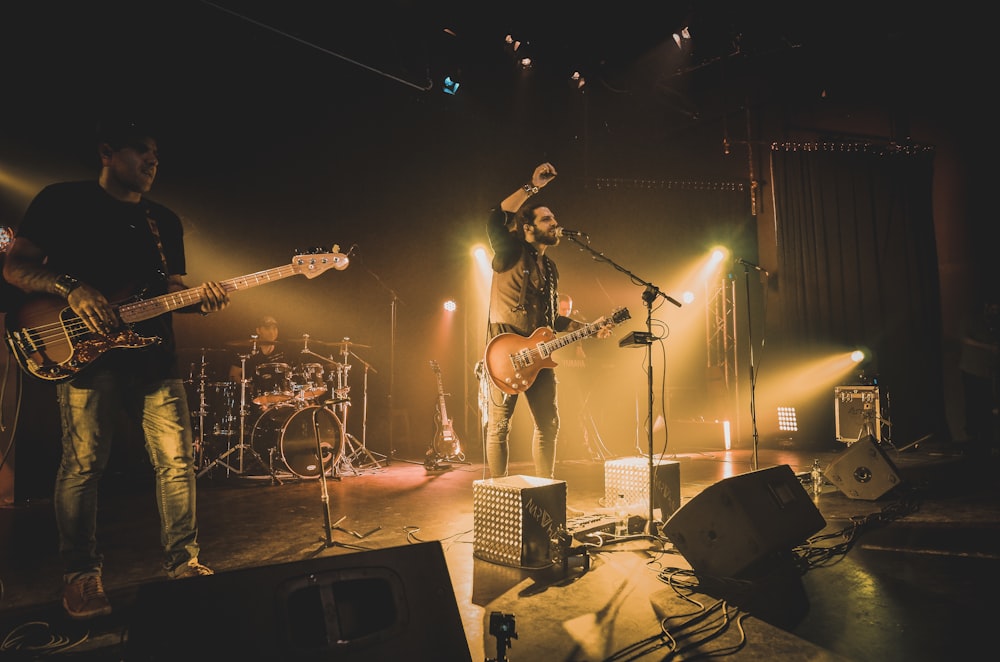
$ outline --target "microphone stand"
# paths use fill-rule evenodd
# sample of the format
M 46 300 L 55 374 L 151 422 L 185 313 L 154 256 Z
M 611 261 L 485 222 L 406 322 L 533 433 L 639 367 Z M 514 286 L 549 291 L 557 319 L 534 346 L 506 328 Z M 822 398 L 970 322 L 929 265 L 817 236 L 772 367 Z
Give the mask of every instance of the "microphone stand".
M 388 424 L 389 448 L 385 460 L 386 465 L 390 465 L 395 453 L 393 425 L 394 419 L 394 405 L 393 401 L 394 391 L 396 335 L 397 323 L 397 311 L 398 303 L 402 303 L 395 290 L 389 287 L 371 270 L 365 266 L 365 270 L 391 295 L 390 312 L 390 356 L 389 383 L 387 399 L 390 411 Z
M 755 471 L 758 469 L 758 458 L 759 436 L 757 424 L 755 395 L 757 374 L 755 367 L 754 348 L 749 280 L 750 266 L 743 261 L 746 305 L 749 368 L 750 410 L 752 433 L 752 444 L 751 469 Z
M 647 430 L 648 456 L 648 507 L 647 534 L 656 535 L 653 530 L 654 514 L 653 496 L 655 487 L 653 431 L 653 378 L 652 355 L 652 315 L 653 305 L 660 296 L 677 307 L 682 305 L 679 301 L 663 293 L 653 284 L 640 278 L 630 271 L 590 247 L 588 235 L 583 234 L 584 242 L 574 235 L 562 235 L 592 254 L 595 260 L 609 264 L 617 270 L 629 276 L 633 283 L 644 286 L 642 298 L 646 308 L 646 334 L 643 343 L 646 347 L 647 377 L 647 405 L 648 409 Z

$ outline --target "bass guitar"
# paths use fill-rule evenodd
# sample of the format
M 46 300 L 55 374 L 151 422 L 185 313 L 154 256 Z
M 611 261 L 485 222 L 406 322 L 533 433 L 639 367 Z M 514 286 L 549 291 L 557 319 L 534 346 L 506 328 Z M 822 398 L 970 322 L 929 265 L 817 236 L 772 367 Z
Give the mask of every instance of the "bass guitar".
M 540 327 L 527 337 L 514 333 L 499 334 L 489 341 L 485 350 L 484 365 L 492 383 L 507 395 L 515 395 L 530 387 L 541 369 L 558 365 L 551 357 L 552 352 L 578 341 L 595 335 L 602 330 L 624 322 L 630 318 L 630 314 L 626 308 L 618 308 L 608 317 L 602 317 L 574 331 L 558 336 L 549 327 Z
M 148 347 L 161 341 L 159 337 L 138 335 L 129 325 L 199 303 L 202 299 L 201 287 L 115 304 L 115 308 L 122 324 L 108 335 L 90 332 L 83 321 L 61 297 L 47 294 L 32 294 L 5 316 L 5 339 L 18 364 L 28 375 L 50 382 L 60 382 L 76 376 L 112 349 L 125 348 L 133 349 Z M 334 246 L 334 253 L 298 253 L 289 264 L 220 282 L 227 292 L 246 289 L 299 274 L 311 279 L 330 269 L 345 270 L 349 264 L 349 258 Z
M 438 400 L 436 420 L 436 431 L 432 446 L 433 451 L 438 457 L 460 460 L 464 460 L 464 456 L 459 439 L 452 425 L 452 420 L 448 417 L 440 367 L 437 361 L 431 360 L 430 364 L 437 378 Z

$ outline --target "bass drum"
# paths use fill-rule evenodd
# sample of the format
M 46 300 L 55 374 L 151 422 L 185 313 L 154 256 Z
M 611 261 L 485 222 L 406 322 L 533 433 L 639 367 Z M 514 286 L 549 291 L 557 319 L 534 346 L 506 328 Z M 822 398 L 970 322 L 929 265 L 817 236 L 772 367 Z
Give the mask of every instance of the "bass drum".
M 331 410 L 316 406 L 300 408 L 288 405 L 279 405 L 264 412 L 254 425 L 251 436 L 251 447 L 263 458 L 272 458 L 277 455 L 290 472 L 302 478 L 318 478 L 320 474 L 320 464 L 317 454 L 316 428 L 319 432 L 323 471 L 327 473 L 340 461 L 344 451 L 343 427 L 337 416 Z

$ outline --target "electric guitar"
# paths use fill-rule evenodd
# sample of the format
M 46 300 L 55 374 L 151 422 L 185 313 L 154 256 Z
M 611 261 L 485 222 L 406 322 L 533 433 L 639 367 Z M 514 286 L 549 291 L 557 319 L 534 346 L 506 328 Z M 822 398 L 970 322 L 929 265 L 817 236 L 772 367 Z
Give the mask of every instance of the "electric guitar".
M 438 362 L 431 359 L 430 364 L 437 378 L 438 397 L 437 414 L 436 418 L 437 428 L 432 446 L 434 452 L 439 456 L 445 458 L 452 458 L 462 461 L 464 457 L 458 437 L 453 428 L 452 421 L 447 414 L 445 398 L 440 368 Z
M 602 317 L 574 331 L 558 336 L 549 327 L 539 327 L 528 338 L 516 333 L 499 334 L 489 341 L 485 350 L 484 365 L 492 383 L 507 395 L 515 395 L 530 387 L 541 369 L 558 365 L 551 358 L 551 353 L 579 340 L 595 335 L 604 329 L 621 323 L 630 318 L 630 314 L 626 308 L 618 308 L 608 318 Z
M 5 316 L 5 339 L 19 366 L 29 375 L 49 382 L 59 382 L 70 379 L 90 366 L 110 350 L 121 348 L 133 349 L 148 347 L 162 341 L 157 336 L 141 336 L 131 328 L 131 324 L 199 303 L 202 296 L 200 287 L 121 303 L 114 306 L 122 324 L 107 335 L 90 332 L 83 321 L 61 297 L 47 294 L 32 294 Z M 251 288 L 298 274 L 313 278 L 329 269 L 345 270 L 349 264 L 349 258 L 334 245 L 332 253 L 298 253 L 290 264 L 220 282 L 227 292 Z

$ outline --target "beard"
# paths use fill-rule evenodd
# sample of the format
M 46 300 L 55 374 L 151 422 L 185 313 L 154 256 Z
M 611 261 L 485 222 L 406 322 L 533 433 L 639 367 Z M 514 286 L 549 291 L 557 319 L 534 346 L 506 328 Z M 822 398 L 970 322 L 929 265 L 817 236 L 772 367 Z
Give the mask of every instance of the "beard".
M 535 238 L 537 243 L 550 246 L 554 246 L 558 245 L 560 241 L 560 238 L 554 231 L 549 233 L 536 233 Z

